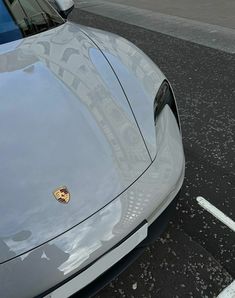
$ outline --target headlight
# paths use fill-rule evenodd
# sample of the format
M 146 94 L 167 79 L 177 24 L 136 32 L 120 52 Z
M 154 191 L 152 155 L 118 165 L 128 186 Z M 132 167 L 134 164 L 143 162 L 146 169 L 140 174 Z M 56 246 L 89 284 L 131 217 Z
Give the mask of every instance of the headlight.
M 177 122 L 180 129 L 180 123 L 177 108 L 175 100 L 173 94 L 169 85 L 167 81 L 164 81 L 160 87 L 155 99 L 154 104 L 154 115 L 155 125 L 158 116 L 161 112 L 165 105 L 168 104 L 172 111 L 175 116 Z

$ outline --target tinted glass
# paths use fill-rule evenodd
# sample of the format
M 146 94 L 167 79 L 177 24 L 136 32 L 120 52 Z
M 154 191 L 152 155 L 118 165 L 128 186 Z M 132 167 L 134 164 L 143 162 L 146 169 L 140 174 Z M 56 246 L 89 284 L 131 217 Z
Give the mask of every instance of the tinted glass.
M 44 0 L 0 0 L 0 44 L 1 44 L 32 35 L 42 32 L 55 27 L 59 25 L 64 23 L 64 21 L 54 8 Z

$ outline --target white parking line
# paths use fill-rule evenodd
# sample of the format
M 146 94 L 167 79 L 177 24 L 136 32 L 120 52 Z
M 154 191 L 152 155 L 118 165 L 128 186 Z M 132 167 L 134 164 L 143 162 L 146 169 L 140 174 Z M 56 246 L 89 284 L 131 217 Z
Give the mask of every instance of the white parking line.
M 235 298 L 235 281 L 233 281 L 230 285 L 223 290 L 217 297 L 218 298 Z
M 202 207 L 210 213 L 219 220 L 233 231 L 235 232 L 235 222 L 227 216 L 217 208 L 210 203 L 205 199 L 202 197 L 200 196 L 196 198 L 196 199 L 200 206 Z

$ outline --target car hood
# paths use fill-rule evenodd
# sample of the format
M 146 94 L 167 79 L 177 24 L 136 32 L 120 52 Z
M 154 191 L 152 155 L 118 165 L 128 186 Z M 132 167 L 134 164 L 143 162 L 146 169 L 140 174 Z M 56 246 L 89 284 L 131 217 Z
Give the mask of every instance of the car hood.
M 0 208 L 0 259 L 1 263 L 20 255 L 64 233 L 89 217 L 113 200 L 140 176 L 150 163 L 149 156 L 128 103 L 113 71 L 100 51 L 87 36 L 83 34 L 75 24 L 67 23 L 55 29 L 21 40 L 0 46 L 0 176 L 0 189 L 1 193 Z M 69 204 L 60 204 L 53 195 L 53 191 L 61 186 L 67 186 L 71 197 Z

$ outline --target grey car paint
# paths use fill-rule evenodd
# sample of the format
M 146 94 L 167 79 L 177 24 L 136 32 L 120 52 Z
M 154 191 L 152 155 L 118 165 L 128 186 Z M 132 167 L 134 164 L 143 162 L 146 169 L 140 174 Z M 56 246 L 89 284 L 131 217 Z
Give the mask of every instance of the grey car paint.
M 87 27 L 82 27 L 82 29 L 87 35 L 90 38 L 95 42 L 104 54 L 115 72 L 125 92 L 133 110 L 135 116 L 148 148 L 151 158 L 154 159 L 157 151 L 156 144 L 156 135 L 155 131 L 154 118 L 149 116 L 153 114 L 153 103 L 160 85 L 165 78 L 161 71 L 159 69 L 146 54 L 130 42 L 123 38 L 112 33 L 107 33 L 101 30 Z
M 136 182 L 117 198 L 101 210 L 85 221 L 64 234 L 47 243 L 0 266 L 0 278 L 1 282 L 0 293 L 1 297 L 31 297 L 39 294 L 47 290 L 61 282 L 99 257 L 106 251 L 111 248 L 130 232 L 145 219 L 150 220 L 158 216 L 162 212 L 175 196 L 179 190 L 182 184 L 184 175 L 184 157 L 181 137 L 173 114 L 170 109 L 166 106 L 158 120 L 157 132 L 159 137 L 159 150 L 155 160 L 151 165 Z M 22 245 L 24 241 L 19 241 L 18 245 Z M 9 247 L 5 247 L 9 254 Z
M 29 38 L 0 46 L 0 89 L 5 90 L 1 94 L 0 125 L 1 135 L 0 180 L 3 199 L 0 202 L 1 221 L 0 232 L 0 281 L 0 297 L 31 297 L 39 294 L 54 286 L 93 261 L 122 239 L 145 219 L 152 220 L 160 214 L 174 197 L 182 185 L 184 173 L 184 157 L 181 136 L 174 116 L 169 107 L 165 107 L 160 116 L 155 127 L 153 121 L 153 102 L 157 91 L 164 78 L 159 69 L 139 50 L 123 39 L 116 36 L 68 23 L 62 26 Z M 53 198 L 52 191 L 60 185 L 66 185 L 71 193 L 71 202 L 67 205 L 60 204 Z M 125 87 L 125 79 L 142 94 L 136 105 L 130 87 L 125 90 L 142 133 L 140 133 L 126 97 L 109 62 Z M 143 141 L 142 134 L 146 142 L 147 150 Z M 112 53 L 110 49 L 116 49 L 116 53 Z M 104 51 L 104 57 L 99 48 Z M 94 44 L 90 38 L 94 38 Z M 106 49 L 102 48 L 106 43 Z
M 0 161 L 1 168 L 0 175 L 1 194 L 5 198 L 0 201 L 1 219 L 0 234 L 6 244 L 12 248 L 17 255 L 29 250 L 57 236 L 84 220 L 116 197 L 140 176 L 151 162 L 135 121 L 123 92 L 111 68 L 102 54 L 88 38 L 74 25 L 66 24 L 54 32 L 54 30 L 26 39 L 14 49 L 14 43 L 11 51 L 1 54 L 0 59 L 1 70 L 0 77 L 1 100 L 0 119 L 1 150 Z M 70 203 L 65 206 L 57 202 L 53 196 L 53 191 L 64 184 L 68 187 L 71 197 Z M 23 246 L 13 242 L 11 238 L 18 237 L 25 230 L 29 230 L 31 234 Z M 8 256 L 0 249 L 0 262 L 7 261 Z

